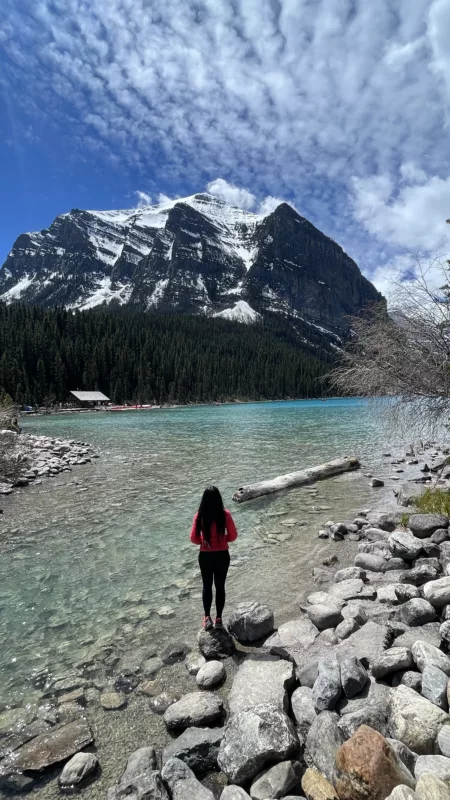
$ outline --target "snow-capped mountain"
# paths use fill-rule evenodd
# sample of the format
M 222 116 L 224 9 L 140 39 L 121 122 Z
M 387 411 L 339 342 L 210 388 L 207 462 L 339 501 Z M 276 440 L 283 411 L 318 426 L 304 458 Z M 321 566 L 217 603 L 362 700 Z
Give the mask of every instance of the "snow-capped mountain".
M 71 308 L 85 309 L 104 304 L 128 305 L 142 309 L 169 312 L 205 313 L 252 323 L 268 310 L 296 317 L 338 335 L 347 329 L 347 318 L 366 305 L 380 300 L 381 296 L 340 246 L 322 233 L 287 204 L 282 203 L 270 214 L 258 215 L 236 208 L 209 194 L 197 194 L 189 197 L 142 208 L 120 211 L 86 211 L 75 209 L 56 218 L 47 230 L 19 235 L 0 272 L 0 299 L 9 302 L 18 300 L 45 306 L 62 305 Z

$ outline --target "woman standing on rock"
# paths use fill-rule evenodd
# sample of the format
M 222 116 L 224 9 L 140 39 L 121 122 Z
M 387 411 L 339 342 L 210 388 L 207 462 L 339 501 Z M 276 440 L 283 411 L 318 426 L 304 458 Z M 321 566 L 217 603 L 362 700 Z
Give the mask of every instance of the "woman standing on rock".
M 238 534 L 230 512 L 224 508 L 222 497 L 217 487 L 209 485 L 203 494 L 199 509 L 194 518 L 190 538 L 192 543 L 200 545 L 199 562 L 203 582 L 204 630 L 211 630 L 214 626 L 210 615 L 213 596 L 212 586 L 214 581 L 216 593 L 216 612 L 215 627 L 223 627 L 222 616 L 225 603 L 225 584 L 230 561 L 228 543 L 236 540 Z

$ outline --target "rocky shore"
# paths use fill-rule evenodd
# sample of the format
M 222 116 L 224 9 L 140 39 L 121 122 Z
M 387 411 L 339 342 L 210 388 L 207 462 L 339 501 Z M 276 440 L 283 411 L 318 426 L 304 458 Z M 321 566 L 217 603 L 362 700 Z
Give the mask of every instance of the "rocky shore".
M 83 465 L 100 456 L 92 446 L 84 442 L 71 440 L 69 441 L 57 438 L 27 434 L 20 434 L 7 430 L 0 430 L 0 495 L 8 495 L 13 493 L 15 489 L 38 484 L 44 479 L 55 477 L 63 472 L 70 472 L 74 466 Z
M 34 790 L 34 795 L 52 781 L 57 792 L 84 791 L 93 798 L 102 768 L 101 737 L 88 712 L 95 705 L 119 727 L 128 706 L 138 695 L 166 732 L 163 745 L 151 740 L 150 727 L 117 767 L 117 781 L 109 786 L 108 800 L 130 797 L 134 800 L 269 800 L 273 798 L 319 800 L 439 800 L 450 797 L 450 528 L 447 516 L 413 513 L 410 491 L 422 483 L 404 484 L 398 496 L 403 508 L 385 513 L 362 510 L 351 522 L 329 522 L 318 534 L 338 543 L 353 540 L 357 549 L 353 565 L 336 569 L 337 555 L 312 570 L 317 590 L 310 592 L 294 617 L 277 628 L 275 611 L 255 600 L 238 605 L 229 616 L 228 629 L 199 633 L 196 645 L 177 642 L 158 653 L 144 640 L 141 648 L 120 657 L 110 640 L 86 641 L 86 656 L 69 674 L 36 676 L 37 704 L 23 708 L 6 708 L 0 712 L 0 790 L 6 794 Z M 416 464 L 421 477 L 432 474 L 446 485 L 446 458 L 438 453 L 426 469 Z

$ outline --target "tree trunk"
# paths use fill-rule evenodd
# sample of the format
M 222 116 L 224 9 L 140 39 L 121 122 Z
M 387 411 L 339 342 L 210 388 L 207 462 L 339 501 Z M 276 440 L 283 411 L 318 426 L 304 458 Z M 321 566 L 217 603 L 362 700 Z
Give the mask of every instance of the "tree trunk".
M 244 502 L 251 499 L 292 487 L 305 485 L 313 482 L 340 474 L 345 472 L 354 470 L 360 468 L 360 461 L 355 457 L 343 457 L 318 466 L 280 476 L 276 478 L 247 485 L 238 489 L 233 496 L 233 500 L 238 503 Z

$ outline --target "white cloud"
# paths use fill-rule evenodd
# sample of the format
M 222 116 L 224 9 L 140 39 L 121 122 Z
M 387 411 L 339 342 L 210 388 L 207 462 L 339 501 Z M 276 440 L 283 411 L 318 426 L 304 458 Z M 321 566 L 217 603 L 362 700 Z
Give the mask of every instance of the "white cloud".
M 137 195 L 138 199 L 137 208 L 143 208 L 152 204 L 152 199 L 151 197 L 148 193 L 138 190 L 134 193 Z
M 281 203 L 286 202 L 279 198 L 274 197 L 270 196 L 266 196 L 259 206 L 258 210 L 260 214 L 268 214 L 273 212 Z
M 246 210 L 254 210 L 256 203 L 256 196 L 247 189 L 238 187 L 222 178 L 217 178 L 207 184 L 207 191 L 211 194 L 233 205 Z

